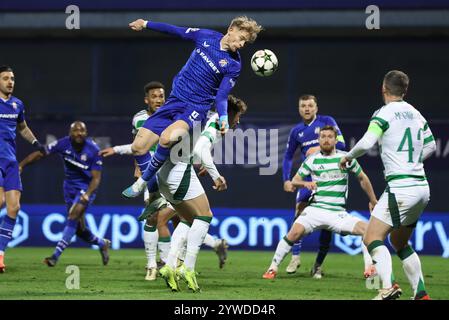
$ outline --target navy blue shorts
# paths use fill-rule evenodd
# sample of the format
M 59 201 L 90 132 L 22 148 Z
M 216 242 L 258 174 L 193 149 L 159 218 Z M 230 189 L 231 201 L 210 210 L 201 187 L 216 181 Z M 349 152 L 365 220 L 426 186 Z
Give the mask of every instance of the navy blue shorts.
M 84 193 L 87 189 L 86 187 L 85 189 L 73 188 L 64 186 L 64 199 L 67 206 L 67 211 L 69 211 L 73 204 L 80 203 L 81 203 L 80 199 L 83 192 Z M 88 204 L 83 203 L 86 207 L 87 208 L 92 204 L 95 199 L 96 195 L 96 193 L 94 193 L 90 195 Z
M 297 192 L 296 203 L 303 202 L 307 202 L 310 200 L 312 193 L 312 191 L 307 189 L 308 188 L 301 188 L 300 190 L 299 188 Z M 302 179 L 304 180 L 302 181 L 312 181 L 311 177 L 306 177 Z
M 201 124 L 206 120 L 207 114 L 211 107 L 190 106 L 176 98 L 170 97 L 163 106 L 159 108 L 156 112 L 147 119 L 143 125 L 143 127 L 150 130 L 160 136 L 163 131 L 169 126 L 176 121 L 181 120 L 185 121 L 189 125 L 189 129 L 191 129 L 197 124 Z
M 19 166 L 18 162 L 14 160 L 4 159 L 0 159 L 0 187 L 4 187 L 3 188 L 5 192 L 9 191 L 14 190 L 22 191 L 22 185 L 19 172 Z

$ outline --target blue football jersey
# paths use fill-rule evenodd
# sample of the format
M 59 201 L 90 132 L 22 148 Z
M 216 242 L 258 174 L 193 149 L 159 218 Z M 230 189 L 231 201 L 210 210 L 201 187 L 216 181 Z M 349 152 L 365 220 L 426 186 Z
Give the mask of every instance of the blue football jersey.
M 175 97 L 189 105 L 212 108 L 218 95 L 225 97 L 226 101 L 229 93 L 235 84 L 241 69 L 241 58 L 239 53 L 230 51 L 222 50 L 220 46 L 220 41 L 224 35 L 213 30 L 179 27 L 163 23 L 147 22 L 147 28 L 161 32 L 176 35 L 184 39 L 194 41 L 195 47 L 186 63 L 179 73 L 175 76 L 170 95 Z
M 7 100 L 0 98 L 0 158 L 7 159 L 12 161 L 16 161 L 16 143 L 15 141 L 17 124 L 22 122 L 25 120 L 24 113 L 24 106 L 22 101 L 13 96 L 12 96 Z
M 312 147 L 319 146 L 319 133 L 321 128 L 329 125 L 335 127 L 338 132 L 338 137 L 339 141 L 337 143 L 336 148 L 340 150 L 345 150 L 345 145 L 342 134 L 336 122 L 332 117 L 323 115 L 317 115 L 315 120 L 308 125 L 302 121 L 299 123 L 291 130 L 287 145 L 287 149 L 285 153 L 283 165 L 283 181 L 290 180 L 290 174 L 292 166 L 292 161 L 294 154 L 298 147 L 300 148 L 301 156 L 301 162 L 305 160 L 307 151 Z
M 102 158 L 98 155 L 99 147 L 89 138 L 86 140 L 81 152 L 76 152 L 71 143 L 70 137 L 66 136 L 48 145 L 47 148 L 49 154 L 56 154 L 60 155 L 64 163 L 65 179 L 64 184 L 65 186 L 83 189 L 87 188 L 92 178 L 92 170 L 102 171 Z

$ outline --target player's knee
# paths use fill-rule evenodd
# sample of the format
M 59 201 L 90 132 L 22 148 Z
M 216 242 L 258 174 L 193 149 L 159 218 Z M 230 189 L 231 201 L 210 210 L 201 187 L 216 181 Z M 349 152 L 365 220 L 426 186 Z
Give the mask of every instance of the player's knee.
M 15 203 L 7 205 L 7 211 L 8 213 L 13 215 L 16 216 L 19 211 L 21 207 L 20 208 L 20 203 L 16 202 L 18 203 Z
M 171 146 L 171 140 L 169 135 L 165 133 L 162 133 L 159 140 L 159 145 L 160 145 L 165 148 L 167 148 Z
M 143 155 L 147 153 L 149 151 L 144 149 L 146 148 L 141 144 L 139 143 L 133 143 L 131 147 L 132 152 L 134 156 Z

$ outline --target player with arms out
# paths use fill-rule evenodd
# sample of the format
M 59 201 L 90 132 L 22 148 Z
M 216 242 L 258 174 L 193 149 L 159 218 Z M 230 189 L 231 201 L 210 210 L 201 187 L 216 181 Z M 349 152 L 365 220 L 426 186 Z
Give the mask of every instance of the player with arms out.
M 0 66 L 0 208 L 6 201 L 6 214 L 0 221 L 0 273 L 5 272 L 6 268 L 4 261 L 5 251 L 10 240 L 11 240 L 18 213 L 20 208 L 20 200 L 22 189 L 22 185 L 19 172 L 19 165 L 16 158 L 16 148 L 15 139 L 17 130 L 23 138 L 29 142 L 38 150 L 44 150 L 44 146 L 40 144 L 29 127 L 27 125 L 24 114 L 24 105 L 22 101 L 12 95 L 15 85 L 15 76 L 11 67 L 7 66 Z
M 135 197 L 140 194 L 151 179 L 155 179 L 155 174 L 170 155 L 170 148 L 179 141 L 179 138 L 187 135 L 194 125 L 204 122 L 208 112 L 215 104 L 219 117 L 219 127 L 223 134 L 229 126 L 228 121 L 227 106 L 228 94 L 234 86 L 240 73 L 241 67 L 241 59 L 238 50 L 243 48 L 245 44 L 254 42 L 262 27 L 255 21 L 244 16 L 233 19 L 225 35 L 212 30 L 179 27 L 167 24 L 140 19 L 133 22 L 129 25 L 132 30 L 139 31 L 147 29 L 178 36 L 183 39 L 192 41 L 196 45 L 187 62 L 174 79 L 171 93 L 166 103 L 153 116 L 148 119 L 138 133 L 132 145 L 132 150 L 143 174 L 135 183 L 123 192 L 124 197 Z M 159 143 L 153 156 L 148 155 L 148 149 Z
M 340 159 L 346 155 L 345 151 L 336 150 L 338 131 L 332 126 L 325 126 L 320 129 L 319 137 L 320 151 L 311 154 L 302 164 L 292 182 L 293 186 L 307 189 L 312 191 L 312 199 L 310 203 L 296 220 L 288 233 L 279 243 L 270 266 L 262 277 L 266 279 L 274 279 L 277 274 L 279 265 L 291 249 L 294 242 L 318 229 L 326 229 L 341 234 L 364 235 L 367 224 L 359 218 L 348 214 L 345 208 L 348 190 L 348 182 L 349 172 L 354 173 L 357 177 L 361 187 L 368 196 L 370 211 L 377 202 L 370 180 L 356 161 L 351 162 L 347 168 L 339 169 Z M 372 263 L 366 247 L 362 245 L 365 268 Z M 305 177 L 312 176 L 312 181 L 306 181 Z
M 329 125 L 335 127 L 338 132 L 336 148 L 339 150 L 345 150 L 345 144 L 343 136 L 336 122 L 332 117 L 324 115 L 317 115 L 318 111 L 317 98 L 313 95 L 309 94 L 305 94 L 299 97 L 299 113 L 302 121 L 293 128 L 290 133 L 283 163 L 283 169 L 284 191 L 289 192 L 294 192 L 296 188 L 293 185 L 290 178 L 294 154 L 299 147 L 300 151 L 300 161 L 303 162 L 310 154 L 314 153 L 320 149 L 318 140 L 320 128 Z M 320 242 L 319 251 L 310 274 L 315 278 L 322 278 L 322 271 L 321 267 L 329 250 L 332 238 L 332 234 L 329 230 L 322 229 L 320 233 L 319 242 Z M 302 212 L 307 205 L 311 196 L 311 191 L 306 188 L 300 188 L 297 192 L 295 214 L 295 220 Z M 301 264 L 300 255 L 302 240 L 298 240 L 293 246 L 291 260 L 287 267 L 286 271 L 290 274 L 295 273 Z M 311 177 L 307 177 L 305 181 L 311 181 Z
M 45 258 L 44 263 L 51 267 L 55 266 L 61 254 L 70 244 L 72 238 L 75 234 L 86 242 L 90 244 L 99 246 L 103 264 L 107 265 L 109 261 L 109 256 L 108 249 L 111 243 L 109 239 L 101 239 L 92 234 L 91 230 L 86 226 L 84 214 L 88 206 L 92 204 L 96 196 L 96 192 L 101 180 L 102 160 L 98 154 L 99 148 L 88 136 L 86 125 L 80 121 L 75 121 L 70 126 L 69 136 L 64 137 L 49 144 L 45 152 L 33 152 L 20 162 L 20 168 L 22 170 L 27 166 L 51 154 L 56 154 L 60 155 L 64 162 L 65 177 L 63 186 L 64 194 L 64 198 L 67 206 L 68 216 L 61 240 L 58 243 L 52 256 Z
M 417 254 L 408 243 L 420 216 L 427 205 L 430 195 L 429 185 L 426 178 L 423 162 L 436 150 L 436 144 L 428 123 L 418 110 L 403 100 L 409 86 L 409 78 L 403 71 L 393 70 L 384 75 L 382 87 L 382 94 L 385 105 L 376 111 L 371 119 L 367 132 L 348 154 L 341 159 L 341 167 L 364 154 L 378 142 L 387 185 L 386 189 L 372 212 L 365 236 L 364 241 L 371 255 L 382 283 L 382 287 L 374 300 L 390 300 L 399 298 L 402 292 L 399 286 L 392 282 L 392 264 L 390 252 L 384 243 L 386 236 L 390 234 L 390 241 L 397 254 L 402 262 L 405 273 L 412 287 L 415 300 L 425 300 L 430 299 L 425 288 L 420 259 Z

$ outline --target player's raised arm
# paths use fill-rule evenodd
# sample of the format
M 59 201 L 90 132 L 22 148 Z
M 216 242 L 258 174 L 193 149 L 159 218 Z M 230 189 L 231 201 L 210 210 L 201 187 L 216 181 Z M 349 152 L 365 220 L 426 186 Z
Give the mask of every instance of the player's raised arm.
M 22 173 L 22 172 L 25 167 L 38 161 L 47 155 L 48 154 L 43 154 L 43 153 L 39 151 L 34 151 L 36 152 L 33 152 L 23 159 L 19 164 L 19 172 Z
M 217 112 L 219 116 L 219 126 L 221 134 L 224 135 L 229 128 L 228 111 L 228 96 L 230 92 L 236 83 L 236 79 L 239 75 L 233 76 L 235 75 L 230 75 L 224 77 L 219 87 L 216 97 L 216 104 Z
M 43 154 L 47 153 L 46 152 L 45 147 L 37 140 L 35 136 L 31 130 L 27 125 L 26 121 L 24 119 L 23 121 L 18 123 L 17 126 L 19 132 L 23 138 L 27 141 L 32 144 L 35 149 Z
M 383 134 L 385 130 L 376 120 L 372 120 L 368 128 L 368 129 L 364 135 L 350 151 L 347 155 L 341 158 L 340 165 L 340 169 L 345 170 L 350 161 L 359 157 L 363 155 L 376 144 L 378 140 Z
M 133 154 L 131 148 L 132 144 L 129 144 L 125 145 L 118 145 L 113 147 L 109 147 L 101 150 L 99 151 L 99 155 L 106 158 L 115 154 L 124 155 L 131 155 Z
M 148 29 L 163 33 L 172 35 L 177 36 L 183 39 L 190 40 L 197 40 L 198 32 L 201 29 L 195 28 L 180 27 L 165 23 L 149 21 L 147 20 L 139 19 L 130 23 L 129 26 L 132 30 L 136 31 L 140 31 L 144 29 Z

